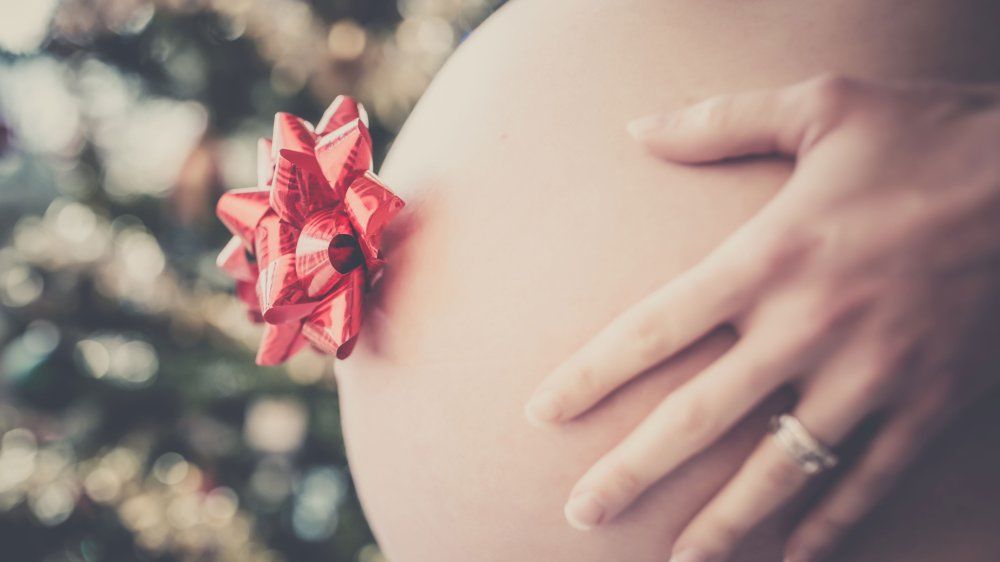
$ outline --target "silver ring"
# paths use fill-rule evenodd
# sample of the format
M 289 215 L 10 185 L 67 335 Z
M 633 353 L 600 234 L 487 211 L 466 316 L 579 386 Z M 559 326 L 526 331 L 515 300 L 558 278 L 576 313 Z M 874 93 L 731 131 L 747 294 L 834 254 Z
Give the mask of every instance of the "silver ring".
M 835 467 L 838 463 L 839 459 L 830 449 L 813 437 L 798 419 L 789 414 L 782 414 L 773 417 L 769 423 L 772 436 L 779 445 L 796 463 L 806 474 L 812 475 Z

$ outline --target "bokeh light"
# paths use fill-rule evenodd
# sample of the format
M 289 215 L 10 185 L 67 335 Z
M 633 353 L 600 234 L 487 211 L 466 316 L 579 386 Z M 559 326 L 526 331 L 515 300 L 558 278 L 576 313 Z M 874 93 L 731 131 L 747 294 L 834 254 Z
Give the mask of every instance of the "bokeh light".
M 351 484 L 339 427 L 339 409 L 332 361 L 316 353 L 302 353 L 280 368 L 255 367 L 252 356 L 261 336 L 213 259 L 226 236 L 212 212 L 222 191 L 256 184 L 256 138 L 269 135 L 276 110 L 317 117 L 335 95 L 349 93 L 369 107 L 378 160 L 441 65 L 459 44 L 502 0 L 41 0 L 0 2 L 0 320 L 0 559 L 63 562 L 123 560 L 254 562 L 385 562 L 367 525 Z

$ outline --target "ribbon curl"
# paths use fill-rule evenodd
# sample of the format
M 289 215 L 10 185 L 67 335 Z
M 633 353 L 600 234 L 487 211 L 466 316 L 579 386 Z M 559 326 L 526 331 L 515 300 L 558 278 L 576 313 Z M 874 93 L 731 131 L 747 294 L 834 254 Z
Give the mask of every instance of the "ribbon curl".
M 218 266 L 236 280 L 236 295 L 247 305 L 250 320 L 265 323 L 265 331 L 255 360 L 260 366 L 283 363 L 308 343 L 321 352 L 345 358 L 351 353 L 360 330 L 365 291 L 373 284 L 384 263 L 381 248 L 381 232 L 405 204 L 372 172 L 372 146 L 365 109 L 350 97 L 338 96 L 315 126 L 290 113 L 276 113 L 272 140 L 262 139 L 258 142 L 257 187 L 227 191 L 219 200 L 216 214 L 234 236 L 217 257 Z

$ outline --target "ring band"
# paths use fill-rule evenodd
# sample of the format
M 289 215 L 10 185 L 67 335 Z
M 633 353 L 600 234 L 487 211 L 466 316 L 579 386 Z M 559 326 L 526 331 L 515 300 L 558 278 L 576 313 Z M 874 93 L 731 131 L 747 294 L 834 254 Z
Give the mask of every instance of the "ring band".
M 838 462 L 838 458 L 830 449 L 814 438 L 798 419 L 789 414 L 783 414 L 772 417 L 769 425 L 772 436 L 779 445 L 799 466 L 807 474 L 812 475 L 835 467 Z

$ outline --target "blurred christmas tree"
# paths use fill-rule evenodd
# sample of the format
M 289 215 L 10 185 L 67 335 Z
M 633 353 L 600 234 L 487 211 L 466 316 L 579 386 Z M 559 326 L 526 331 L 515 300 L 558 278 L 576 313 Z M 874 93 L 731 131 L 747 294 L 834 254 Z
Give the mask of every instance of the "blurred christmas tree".
M 462 37 L 500 2 L 489 0 L 155 0 L 36 0 L 6 7 L 0 25 L 0 561 L 371 561 L 381 560 L 351 488 L 339 427 L 338 407 L 329 358 L 301 354 L 284 369 L 260 369 L 251 362 L 259 328 L 249 323 L 213 260 L 227 236 L 211 212 L 222 189 L 253 185 L 256 137 L 268 135 L 274 111 L 289 111 L 314 119 L 337 93 L 352 93 L 370 108 L 376 147 L 385 148 L 436 70 Z

